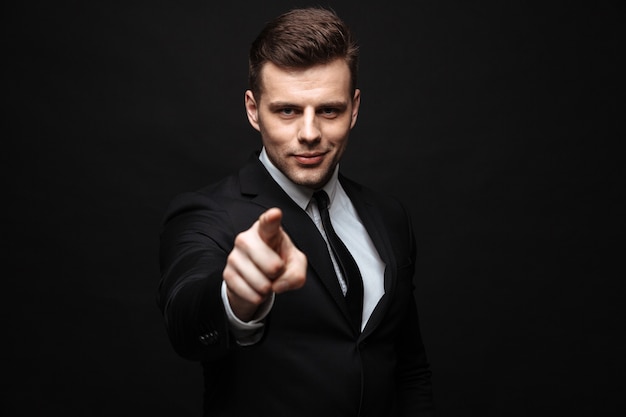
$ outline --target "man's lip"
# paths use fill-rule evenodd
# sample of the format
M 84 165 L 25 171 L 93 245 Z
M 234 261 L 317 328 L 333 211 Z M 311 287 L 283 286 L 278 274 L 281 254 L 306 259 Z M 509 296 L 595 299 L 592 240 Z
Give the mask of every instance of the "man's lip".
M 324 159 L 325 153 L 316 152 L 318 153 L 309 153 L 295 154 L 294 157 L 300 164 L 305 165 L 315 165 L 320 163 Z

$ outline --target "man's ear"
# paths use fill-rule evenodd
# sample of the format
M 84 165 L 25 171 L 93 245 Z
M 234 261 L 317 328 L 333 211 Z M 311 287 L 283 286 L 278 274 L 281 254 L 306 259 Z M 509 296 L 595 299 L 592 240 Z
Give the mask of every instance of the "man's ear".
M 350 128 L 353 128 L 356 123 L 357 118 L 358 116 L 360 104 L 360 90 L 355 88 L 355 92 L 352 100 L 352 104 L 351 123 Z
M 250 124 L 258 131 L 260 131 L 259 119 L 259 115 L 257 102 L 252 91 L 248 89 L 245 94 L 245 106 L 248 119 Z

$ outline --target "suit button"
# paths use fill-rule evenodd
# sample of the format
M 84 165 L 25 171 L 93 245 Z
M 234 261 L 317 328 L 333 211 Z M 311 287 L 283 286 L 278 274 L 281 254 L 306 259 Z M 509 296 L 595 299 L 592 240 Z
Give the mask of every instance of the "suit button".
M 204 346 L 213 345 L 217 343 L 219 338 L 219 333 L 215 330 L 199 336 L 199 340 Z

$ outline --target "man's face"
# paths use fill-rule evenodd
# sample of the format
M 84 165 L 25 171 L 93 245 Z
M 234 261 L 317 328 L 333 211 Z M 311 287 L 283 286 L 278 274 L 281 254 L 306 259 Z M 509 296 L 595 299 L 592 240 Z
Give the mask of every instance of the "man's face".
M 344 59 L 338 59 L 326 64 L 322 64 L 304 69 L 283 69 L 269 62 L 264 65 L 261 72 L 262 93 L 256 98 L 249 89 L 245 96 L 246 111 L 251 125 L 261 133 L 263 144 L 272 163 L 294 183 L 317 189 L 322 187 L 330 178 L 346 147 L 349 134 L 356 121 L 360 102 L 360 91 L 356 90 L 353 97 L 350 92 L 350 71 Z

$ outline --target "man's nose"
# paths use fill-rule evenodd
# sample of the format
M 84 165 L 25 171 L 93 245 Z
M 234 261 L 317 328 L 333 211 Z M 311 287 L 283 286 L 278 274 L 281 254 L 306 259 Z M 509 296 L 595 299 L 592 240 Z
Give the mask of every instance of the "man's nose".
M 321 140 L 321 131 L 319 127 L 315 111 L 305 111 L 301 120 L 302 120 L 298 136 L 298 140 L 301 142 L 315 142 Z

